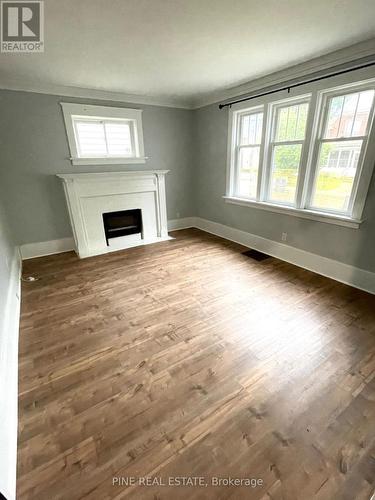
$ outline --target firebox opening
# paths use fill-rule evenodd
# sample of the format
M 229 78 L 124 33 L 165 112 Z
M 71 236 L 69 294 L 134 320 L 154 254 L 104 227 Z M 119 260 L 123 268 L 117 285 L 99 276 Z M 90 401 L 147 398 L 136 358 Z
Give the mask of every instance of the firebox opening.
M 119 211 L 102 214 L 107 246 L 109 246 L 109 240 L 112 238 L 121 237 L 139 233 L 142 233 L 142 214 L 141 209 L 133 209 L 129 210 Z

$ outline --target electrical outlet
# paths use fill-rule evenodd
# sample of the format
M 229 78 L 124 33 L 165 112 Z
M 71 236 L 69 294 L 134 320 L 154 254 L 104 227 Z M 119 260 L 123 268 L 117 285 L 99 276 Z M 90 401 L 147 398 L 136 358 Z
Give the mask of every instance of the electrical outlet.
M 180 212 L 176 212 L 176 217 L 179 218 L 180 218 Z
M 283 242 L 287 241 L 287 234 L 286 232 L 282 232 L 281 238 Z

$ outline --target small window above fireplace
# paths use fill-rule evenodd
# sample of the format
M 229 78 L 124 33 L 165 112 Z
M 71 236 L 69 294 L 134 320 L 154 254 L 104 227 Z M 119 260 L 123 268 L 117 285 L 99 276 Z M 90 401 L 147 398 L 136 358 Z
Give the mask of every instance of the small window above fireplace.
M 70 103 L 61 103 L 71 156 L 71 160 L 74 165 L 95 165 L 137 163 L 145 163 L 142 123 L 142 109 L 118 108 L 107 106 L 101 106 Z

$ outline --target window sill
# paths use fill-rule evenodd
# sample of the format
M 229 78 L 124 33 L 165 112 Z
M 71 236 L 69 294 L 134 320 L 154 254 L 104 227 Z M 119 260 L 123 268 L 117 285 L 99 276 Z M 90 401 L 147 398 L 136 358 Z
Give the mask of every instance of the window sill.
M 291 207 L 287 207 L 280 205 L 276 205 L 264 202 L 253 201 L 232 196 L 223 196 L 226 203 L 229 203 L 242 206 L 246 206 L 254 208 L 273 212 L 321 222 L 343 226 L 358 229 L 362 221 L 339 215 L 333 215 L 315 211 L 304 209 L 299 209 Z
M 130 164 L 138 164 L 146 162 L 147 157 L 135 157 L 133 158 L 126 157 L 122 158 L 70 158 L 73 165 L 109 165 Z

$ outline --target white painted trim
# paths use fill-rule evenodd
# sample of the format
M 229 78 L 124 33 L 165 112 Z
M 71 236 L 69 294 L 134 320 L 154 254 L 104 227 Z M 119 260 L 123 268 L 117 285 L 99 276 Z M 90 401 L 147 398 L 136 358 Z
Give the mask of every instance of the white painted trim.
M 369 90 L 375 90 L 375 79 L 371 78 L 363 81 L 354 82 L 318 91 L 317 96 L 318 105 L 315 113 L 314 122 L 314 134 L 310 137 L 309 154 L 309 163 L 307 167 L 308 174 L 304 191 L 304 208 L 311 211 L 316 210 L 312 203 L 318 169 L 318 159 L 322 144 L 328 140 L 323 138 L 324 131 L 328 118 L 328 107 L 329 99 L 354 92 L 359 92 Z M 354 219 L 361 219 L 370 185 L 374 164 L 374 160 L 375 148 L 373 143 L 375 138 L 374 115 L 375 104 L 373 100 L 369 116 L 365 135 L 350 137 L 339 137 L 335 140 L 329 139 L 330 142 L 344 143 L 346 141 L 351 141 L 362 140 L 361 153 L 359 158 L 349 204 L 348 213 Z
M 91 166 L 100 165 L 100 166 L 107 165 L 114 165 L 137 164 L 144 164 L 149 157 L 123 157 L 119 158 L 70 158 L 73 165 L 93 165 Z
M 142 120 L 142 110 L 124 107 L 119 108 L 111 106 L 89 105 L 83 104 L 60 102 L 63 112 L 65 126 L 71 157 L 72 165 L 89 165 L 112 164 L 145 163 L 146 159 L 144 149 L 143 129 Z M 113 157 L 109 156 L 97 157 L 88 157 L 80 156 L 75 119 L 79 119 L 84 118 L 99 121 L 113 120 L 122 121 L 128 124 L 130 133 L 133 152 L 133 156 L 125 157 Z
M 106 119 L 110 119 L 115 118 L 115 119 L 136 120 L 140 118 L 142 114 L 142 109 L 135 108 L 107 106 L 102 104 L 98 105 L 86 104 L 79 103 L 59 102 L 63 110 L 67 115 L 91 117 Z
M 72 251 L 76 251 L 73 237 L 36 243 L 32 243 L 21 245 L 20 250 L 22 256 L 22 260 L 26 260 L 46 256 Z M 156 243 L 162 241 L 167 241 L 174 238 L 170 238 L 168 235 L 163 238 L 156 238 L 145 242 L 130 244 L 127 248 L 132 248 L 138 246 L 142 246 L 145 244 Z M 170 231 L 182 229 L 195 226 L 195 224 L 188 223 L 182 227 L 175 227 L 173 223 Z M 118 250 L 115 248 L 110 248 L 107 253 L 111 253 Z M 168 228 L 170 222 L 174 223 L 179 221 L 168 221 Z M 186 219 L 181 219 L 182 221 Z
M 176 219 L 172 220 L 168 220 L 168 231 L 173 231 L 185 229 L 193 227 L 197 227 L 197 217 L 188 217 L 184 218 Z
M 369 116 L 366 134 L 360 136 L 337 138 L 336 142 L 362 140 L 361 154 L 359 160 L 348 210 L 340 212 L 331 211 L 312 206 L 311 201 L 313 196 L 316 179 L 319 152 L 322 141 L 323 127 L 327 119 L 328 108 L 327 99 L 337 95 L 375 89 L 375 78 L 367 79 L 327 88 L 317 89 L 307 94 L 294 96 L 283 99 L 276 100 L 271 96 L 260 104 L 249 108 L 249 102 L 244 102 L 233 105 L 228 114 L 228 135 L 227 178 L 225 200 L 230 203 L 240 204 L 262 209 L 345 226 L 355 228 L 359 227 L 374 167 L 373 160 L 375 152 L 375 129 L 373 123 L 375 105 L 374 101 Z M 256 200 L 246 199 L 239 194 L 237 180 L 239 167 L 240 129 L 240 119 L 243 114 L 255 113 L 259 110 L 264 112 L 262 137 L 259 145 L 260 149 L 258 172 L 258 184 Z M 275 144 L 302 144 L 302 151 L 300 160 L 295 205 L 290 206 L 272 202 L 269 195 L 272 158 Z M 305 137 L 302 141 L 283 141 L 279 143 L 274 140 L 277 109 L 295 103 L 305 103 L 309 104 L 308 116 Z
M 292 207 L 285 207 L 281 205 L 278 205 L 265 202 L 248 200 L 232 196 L 224 196 L 225 203 L 227 203 L 254 208 L 296 217 L 313 220 L 326 223 L 349 227 L 356 229 L 361 225 L 362 220 L 352 219 L 348 217 L 332 215 L 328 213 L 318 212 L 306 209 L 299 209 Z
M 194 227 L 226 239 L 268 254 L 279 259 L 335 280 L 371 293 L 375 295 L 375 273 L 368 271 L 331 259 L 265 238 L 199 217 L 187 217 L 168 221 L 168 231 L 174 231 Z M 74 238 L 65 238 L 60 240 L 22 245 L 21 250 L 23 259 L 36 257 L 74 250 Z
M 0 89 L 7 90 L 29 92 L 43 94 L 88 99 L 86 98 L 101 100 L 105 100 L 124 103 L 176 108 L 185 109 L 192 109 L 190 100 L 181 98 L 163 97 L 133 94 L 128 94 L 123 92 L 109 91 L 98 89 L 61 85 L 36 81 L 27 81 L 26 79 L 8 78 L 5 77 L 0 79 Z
M 0 414 L 0 466 L 1 470 L 0 481 L 0 491 L 9 500 L 14 500 L 16 496 L 16 479 L 17 445 L 18 405 L 18 349 L 20 306 L 20 293 L 21 261 L 18 247 L 15 248 L 11 266 L 10 280 L 4 317 L 0 319 L 2 329 L 0 336 L 0 400 L 3 408 Z
M 259 251 L 308 270 L 373 294 L 375 294 L 375 273 L 368 271 L 331 259 L 265 238 L 221 224 L 201 218 L 197 218 L 197 223 L 196 227 L 202 230 Z
M 122 177 L 143 176 L 147 177 L 147 176 L 155 174 L 161 174 L 166 175 L 170 170 L 141 170 L 143 171 L 135 170 L 129 170 L 127 171 L 114 171 L 86 173 L 74 173 L 60 174 L 56 174 L 56 176 L 64 180 L 72 180 L 76 179 L 81 180 L 92 180 L 99 179 L 103 177 L 117 179 Z
M 24 244 L 20 246 L 21 255 L 23 260 L 55 254 L 70 251 L 75 249 L 74 240 L 72 236 L 65 238 L 54 240 Z
M 166 170 L 145 171 L 132 171 L 124 172 L 109 172 L 78 174 L 55 174 L 62 179 L 77 253 L 82 258 L 112 251 L 107 245 L 102 218 L 102 212 L 122 210 L 128 208 L 138 208 L 143 210 L 142 236 L 143 244 L 154 242 L 155 236 L 161 241 L 168 236 L 165 185 Z M 130 240 L 122 240 L 123 246 L 117 250 L 124 249 L 130 246 Z
M 251 80 L 243 84 L 233 86 L 229 88 L 208 93 L 193 100 L 193 109 L 197 109 L 236 97 L 250 94 L 261 89 L 268 88 L 298 79 L 302 79 L 306 80 L 308 76 L 343 65 L 356 62 L 360 59 L 368 58 L 374 55 L 374 48 L 375 38 L 352 45 L 347 47 L 309 60 L 302 63 L 291 66 L 290 65 L 279 71 L 273 72 L 267 74 Z
M 18 91 L 31 92 L 43 94 L 112 101 L 133 104 L 148 105 L 187 109 L 196 109 L 235 97 L 247 94 L 266 87 L 271 87 L 282 83 L 326 70 L 335 66 L 344 65 L 362 58 L 373 56 L 375 38 L 332 52 L 292 66 L 288 66 L 280 71 L 272 72 L 254 79 L 254 78 L 243 84 L 224 89 L 215 90 L 195 97 L 184 97 L 178 98 L 159 96 L 140 95 L 92 88 L 86 88 L 34 81 L 23 79 L 2 77 L 0 81 L 0 89 Z
M 75 251 L 74 237 L 68 237 L 60 239 L 47 241 L 24 244 L 20 246 L 20 252 L 23 260 L 26 260 L 34 258 L 56 254 L 71 251 Z M 168 230 L 172 231 L 196 226 L 196 217 L 190 217 L 173 220 L 168 220 Z

